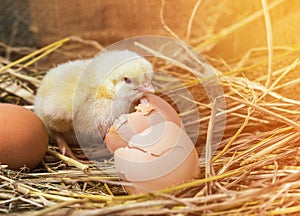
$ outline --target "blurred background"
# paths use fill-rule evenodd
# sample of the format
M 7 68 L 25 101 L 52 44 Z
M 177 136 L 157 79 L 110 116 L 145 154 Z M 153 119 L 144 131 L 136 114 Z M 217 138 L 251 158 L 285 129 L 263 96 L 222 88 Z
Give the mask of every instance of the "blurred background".
M 112 1 L 100 0 L 16 0 L 0 0 L 0 42 L 10 46 L 21 46 L 40 47 L 68 36 L 74 35 L 98 41 L 101 45 L 105 46 L 125 38 L 144 34 L 176 36 L 194 46 L 198 45 L 216 36 L 212 42 L 200 49 L 212 57 L 228 60 L 241 57 L 251 48 L 266 46 L 266 40 L 264 16 L 258 14 L 262 9 L 261 0 L 255 0 L 248 1 L 242 0 L 164 0 L 116 0 Z M 274 46 L 293 46 L 300 43 L 299 33 L 300 13 L 300 0 L 278 0 L 274 1 L 268 0 L 273 28 Z M 225 35 L 219 35 L 224 30 Z

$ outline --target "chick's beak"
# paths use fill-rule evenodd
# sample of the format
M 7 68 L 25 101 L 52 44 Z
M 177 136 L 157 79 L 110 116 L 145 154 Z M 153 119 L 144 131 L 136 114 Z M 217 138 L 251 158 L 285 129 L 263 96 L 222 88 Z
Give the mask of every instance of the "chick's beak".
M 138 90 L 139 91 L 144 93 L 145 92 L 149 92 L 154 93 L 155 91 L 155 90 L 151 82 L 151 81 L 148 80 L 144 82 L 143 85 L 137 88 Z

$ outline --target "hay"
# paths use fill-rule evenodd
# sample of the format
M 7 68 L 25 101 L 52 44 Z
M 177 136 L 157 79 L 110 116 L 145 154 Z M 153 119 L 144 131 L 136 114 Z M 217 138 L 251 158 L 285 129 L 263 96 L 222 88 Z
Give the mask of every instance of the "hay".
M 96 167 L 92 164 L 84 165 L 60 154 L 55 146 L 51 145 L 43 162 L 38 168 L 28 173 L 25 169 L 18 172 L 9 170 L 2 164 L 0 168 L 0 213 L 6 213 L 36 215 L 192 215 L 288 215 L 300 212 L 299 202 L 300 194 L 300 159 L 299 155 L 300 139 L 299 63 L 299 46 L 277 46 L 272 43 L 272 34 L 268 32 L 268 46 L 259 48 L 255 47 L 243 55 L 228 60 L 212 58 L 209 54 L 211 50 L 238 29 L 258 18 L 264 16 L 268 27 L 270 20 L 267 12 L 283 1 L 273 1 L 268 7 L 263 0 L 264 9 L 248 16 L 234 24 L 213 34 L 209 33 L 199 41 L 192 33 L 191 27 L 198 7 L 202 7 L 200 0 L 196 3 L 188 25 L 188 34 L 186 38 L 195 48 L 204 52 L 212 65 L 218 70 L 218 77 L 223 87 L 226 100 L 226 108 L 227 119 L 225 133 L 217 152 L 214 153 L 209 165 L 201 166 L 201 178 L 175 186 L 147 194 L 127 195 L 122 188 L 111 161 L 100 162 Z M 79 44 L 101 50 L 101 46 L 95 42 L 72 37 L 63 39 L 38 50 L 22 50 L 14 50 L 15 54 L 24 56 L 15 62 L 8 58 L 0 58 L 0 77 L 1 101 L 19 104 L 31 108 L 35 92 L 48 66 L 38 64 L 45 58 L 53 62 L 51 56 L 69 57 L 67 48 Z M 202 117 L 200 121 L 201 125 L 197 147 L 200 153 L 206 141 L 207 132 L 211 126 L 210 120 L 214 111 L 213 104 L 208 104 L 197 87 L 199 81 L 190 76 L 187 68 L 183 68 L 155 59 L 155 67 L 180 78 L 190 88 Z M 163 26 L 174 36 L 178 37 L 164 21 L 162 7 L 161 14 Z M 5 51 L 13 49 L 6 46 L 0 45 Z

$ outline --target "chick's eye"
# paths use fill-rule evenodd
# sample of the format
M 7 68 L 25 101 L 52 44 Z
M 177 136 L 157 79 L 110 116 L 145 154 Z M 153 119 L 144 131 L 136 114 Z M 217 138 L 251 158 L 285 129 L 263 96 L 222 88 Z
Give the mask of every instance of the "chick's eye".
M 131 79 L 127 77 L 124 77 L 123 80 L 128 84 L 132 83 Z

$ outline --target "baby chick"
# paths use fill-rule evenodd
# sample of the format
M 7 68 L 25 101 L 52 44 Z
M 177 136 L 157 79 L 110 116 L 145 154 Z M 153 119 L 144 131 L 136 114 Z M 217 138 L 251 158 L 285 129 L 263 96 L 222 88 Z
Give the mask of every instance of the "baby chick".
M 152 65 L 145 59 L 133 52 L 126 50 L 106 51 L 101 53 L 92 59 L 84 60 L 77 60 L 62 64 L 50 70 L 44 78 L 39 88 L 35 99 L 34 110 L 36 114 L 40 117 L 57 143 L 61 152 L 77 160 L 77 156 L 71 151 L 69 145 L 78 143 L 81 144 L 92 145 L 101 143 L 107 131 L 116 119 L 122 115 L 128 113 L 133 103 L 142 97 L 144 92 L 154 90 L 151 82 L 153 75 Z

